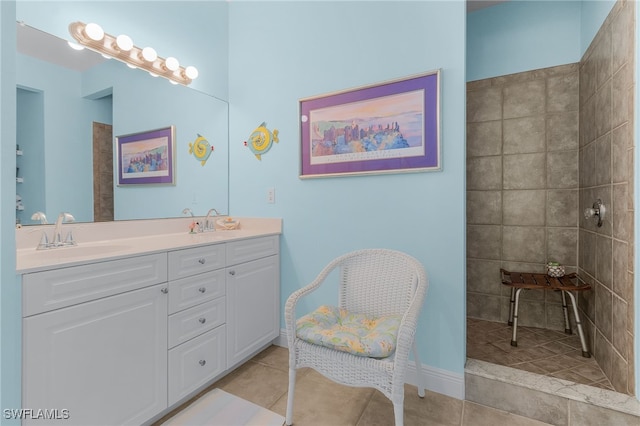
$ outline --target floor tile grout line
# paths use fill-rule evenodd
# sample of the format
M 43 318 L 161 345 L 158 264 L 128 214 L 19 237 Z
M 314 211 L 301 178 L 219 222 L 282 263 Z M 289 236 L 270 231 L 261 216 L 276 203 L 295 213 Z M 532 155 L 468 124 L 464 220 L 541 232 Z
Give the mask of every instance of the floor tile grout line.
M 368 400 L 364 405 L 362 410 L 356 421 L 354 426 L 358 426 L 364 415 L 364 414 L 371 403 L 375 395 L 375 392 L 371 392 L 371 393 Z

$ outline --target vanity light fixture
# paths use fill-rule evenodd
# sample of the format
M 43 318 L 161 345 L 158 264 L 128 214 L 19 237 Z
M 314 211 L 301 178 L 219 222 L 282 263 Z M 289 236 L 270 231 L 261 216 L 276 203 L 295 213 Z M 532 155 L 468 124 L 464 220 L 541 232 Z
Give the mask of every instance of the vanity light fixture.
M 179 61 L 174 57 L 163 58 L 158 56 L 155 50 L 150 47 L 140 48 L 134 45 L 130 37 L 126 35 L 113 36 L 104 32 L 98 24 L 92 23 L 87 24 L 80 22 L 74 22 L 69 25 L 69 30 L 74 39 L 81 45 L 99 53 L 108 58 L 113 58 L 125 63 L 132 68 L 139 68 L 147 71 L 153 76 L 161 76 L 169 79 L 171 83 L 189 85 L 198 75 L 198 70 L 192 66 L 184 67 L 180 66 Z

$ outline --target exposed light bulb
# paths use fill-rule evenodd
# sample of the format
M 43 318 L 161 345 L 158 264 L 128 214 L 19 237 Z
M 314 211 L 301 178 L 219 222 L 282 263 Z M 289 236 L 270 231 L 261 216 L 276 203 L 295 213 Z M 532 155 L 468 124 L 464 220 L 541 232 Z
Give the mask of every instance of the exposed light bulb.
M 67 42 L 70 47 L 75 50 L 80 51 L 85 49 L 84 46 L 78 44 L 70 41 Z
M 176 58 L 172 57 L 167 57 L 165 60 L 165 65 L 167 69 L 171 71 L 175 71 L 179 69 L 179 62 Z
M 155 50 L 151 47 L 146 47 L 142 49 L 142 59 L 143 59 L 148 62 L 154 62 L 157 58 L 157 54 Z
M 199 73 L 196 67 L 192 66 L 188 66 L 185 70 L 185 75 L 192 80 L 197 78 L 199 74 Z
M 112 35 L 105 33 L 101 26 L 95 23 L 85 24 L 81 22 L 74 22 L 69 25 L 69 32 L 80 45 L 70 42 L 70 46 L 78 51 L 86 47 L 101 54 L 106 59 L 116 59 L 124 63 L 130 68 L 134 69 L 139 68 L 145 70 L 153 77 L 165 77 L 174 85 L 187 85 L 199 76 L 199 70 L 193 66 L 183 67 L 175 57 L 160 57 L 152 47 L 146 47 L 142 49 L 134 45 L 132 38 L 122 33 L 116 37 Z
M 98 41 L 102 40 L 104 37 L 104 31 L 101 27 L 100 25 L 94 23 L 90 23 L 85 26 L 84 32 L 91 40 Z
M 133 42 L 131 38 L 129 36 L 122 34 L 123 35 L 119 35 L 116 39 L 116 44 L 118 48 L 122 51 L 128 52 L 129 51 L 133 48 Z

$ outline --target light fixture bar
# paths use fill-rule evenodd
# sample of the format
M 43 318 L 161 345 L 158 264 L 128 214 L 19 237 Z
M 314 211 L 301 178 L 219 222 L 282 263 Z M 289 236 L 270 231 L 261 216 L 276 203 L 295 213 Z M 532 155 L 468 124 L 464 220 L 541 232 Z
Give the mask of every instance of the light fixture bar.
M 174 57 L 166 59 L 156 55 L 149 57 L 149 55 L 143 55 L 143 49 L 133 45 L 129 50 L 121 49 L 123 37 L 120 35 L 120 44 L 118 44 L 118 38 L 104 32 L 102 38 L 96 35 L 94 31 L 87 31 L 87 26 L 95 26 L 100 27 L 95 24 L 85 24 L 81 22 L 74 22 L 69 25 L 69 31 L 73 38 L 80 44 L 92 50 L 125 63 L 130 66 L 139 68 L 147 71 L 155 76 L 162 76 L 178 84 L 189 85 L 192 81 L 193 75 L 197 76 L 197 71 L 191 72 L 192 67 L 180 67 Z M 150 59 L 156 56 L 152 61 L 145 59 L 145 57 Z M 169 66 L 167 66 L 167 59 L 169 59 Z M 132 40 L 125 36 L 129 42 Z

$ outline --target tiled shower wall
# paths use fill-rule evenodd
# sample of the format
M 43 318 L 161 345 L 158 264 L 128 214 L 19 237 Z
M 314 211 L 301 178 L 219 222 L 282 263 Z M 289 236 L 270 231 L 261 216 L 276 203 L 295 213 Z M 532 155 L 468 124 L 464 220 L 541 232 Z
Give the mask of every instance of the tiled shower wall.
M 633 232 L 633 184 L 634 168 L 633 163 L 634 19 L 635 2 L 618 1 L 580 62 L 580 105 L 579 178 L 581 211 L 590 206 L 597 199 L 601 199 L 608 210 L 602 227 L 597 227 L 594 219 L 587 220 L 581 214 L 579 224 L 579 248 L 578 273 L 594 286 L 593 290 L 581 296 L 578 304 L 586 313 L 585 323 L 592 350 L 600 366 L 618 392 L 634 394 L 633 315 L 633 253 L 634 249 Z
M 578 151 L 579 63 L 555 67 L 471 82 L 467 86 L 467 316 L 475 318 L 507 322 L 510 288 L 503 286 L 500 280 L 500 267 L 512 271 L 544 272 L 547 261 L 557 261 L 567 266 L 568 271 L 576 271 L 578 239 Z M 528 291 L 521 294 L 519 321 L 521 325 L 564 330 L 560 295 L 554 292 Z
M 592 291 L 580 293 L 579 305 L 592 353 L 617 391 L 634 395 L 633 264 L 633 171 L 634 2 L 618 0 L 579 64 L 571 64 L 467 83 L 467 313 L 469 317 L 506 322 L 509 310 L 509 289 L 500 284 L 499 269 L 544 272 L 544 263 L 558 260 L 593 285 Z M 519 324 L 559 330 L 564 330 L 559 294 L 553 292 L 527 291 L 521 297 Z M 599 197 L 608 209 L 604 225 L 598 229 L 595 219 L 585 220 L 581 213 Z

